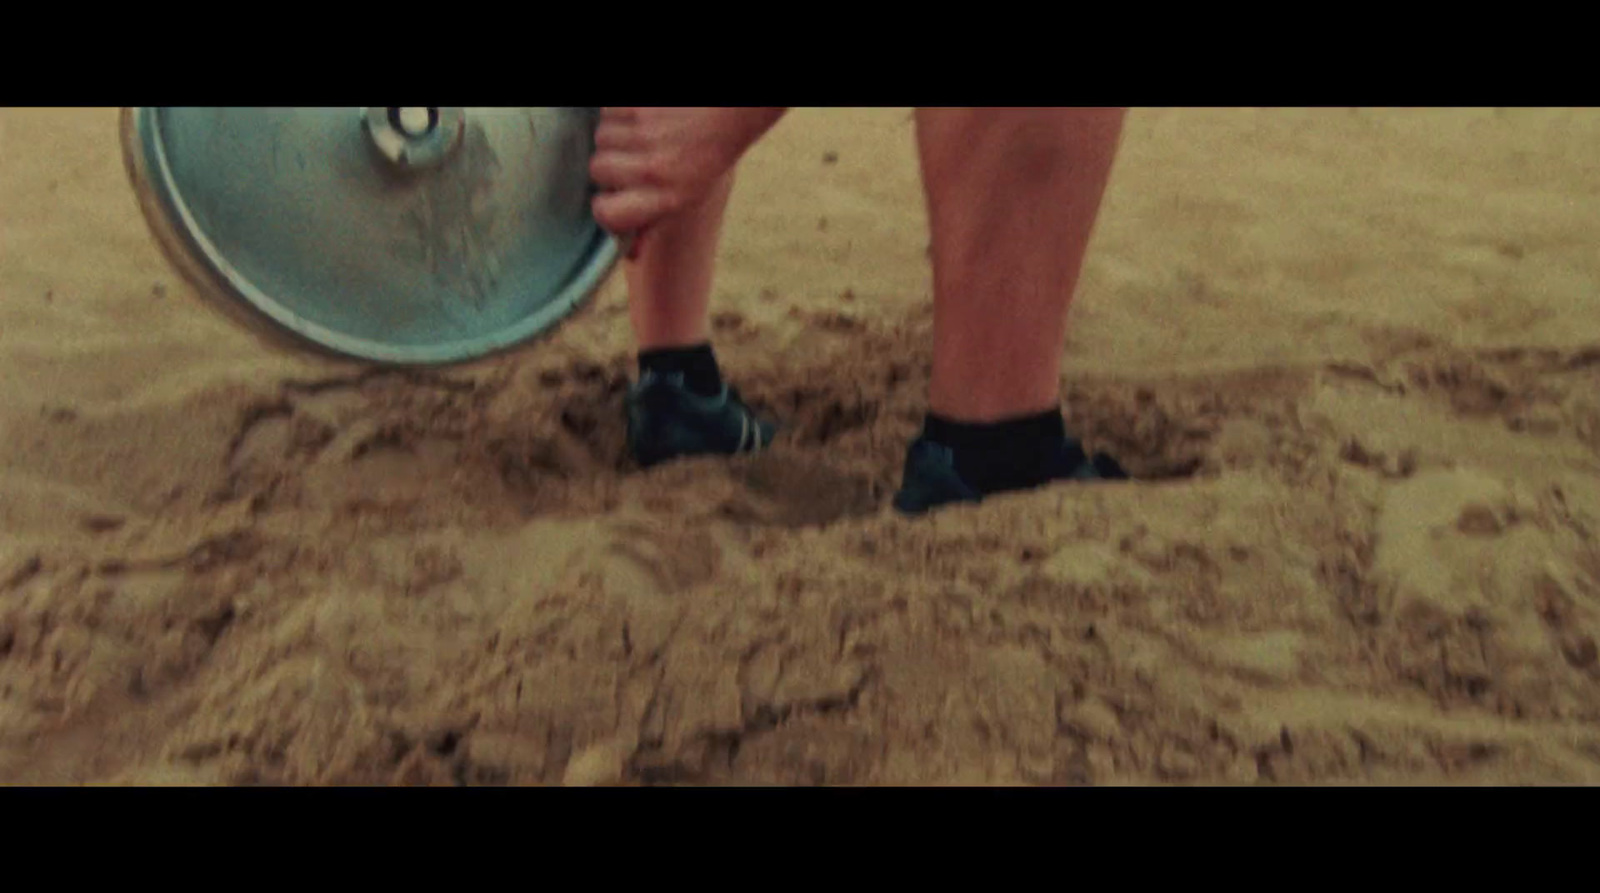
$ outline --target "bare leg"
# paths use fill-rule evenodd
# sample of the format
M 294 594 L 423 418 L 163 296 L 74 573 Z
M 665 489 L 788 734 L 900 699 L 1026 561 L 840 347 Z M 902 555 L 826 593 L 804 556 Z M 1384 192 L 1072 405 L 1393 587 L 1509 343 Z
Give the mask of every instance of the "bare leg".
M 631 319 L 638 349 L 642 351 L 698 345 L 709 341 L 708 309 L 719 235 L 734 176 L 730 170 L 701 202 L 653 226 L 641 244 L 637 259 L 626 264 Z
M 756 452 L 773 442 L 776 426 L 758 417 L 724 384 L 710 342 L 708 313 L 719 235 L 734 176 L 730 169 L 698 200 L 650 226 L 638 244 L 635 258 L 626 264 L 630 312 L 637 347 L 640 377 L 625 399 L 629 449 L 635 461 L 645 468 L 681 456 Z
M 1060 401 L 1060 365 L 1069 308 L 1119 140 L 1124 113 L 1121 109 L 922 109 L 917 112 L 918 139 L 932 235 L 935 317 L 930 409 L 951 421 L 984 423 L 1055 410 Z
M 709 341 L 708 309 L 717 244 L 737 161 L 785 112 L 780 108 L 606 108 L 595 133 L 596 151 L 589 168 L 599 191 L 592 204 L 597 221 L 613 233 L 641 234 L 627 268 L 631 317 L 638 350 L 640 377 L 624 398 L 628 443 L 633 459 L 645 467 L 680 457 L 755 452 L 771 444 L 776 426 L 758 417 L 723 380 Z

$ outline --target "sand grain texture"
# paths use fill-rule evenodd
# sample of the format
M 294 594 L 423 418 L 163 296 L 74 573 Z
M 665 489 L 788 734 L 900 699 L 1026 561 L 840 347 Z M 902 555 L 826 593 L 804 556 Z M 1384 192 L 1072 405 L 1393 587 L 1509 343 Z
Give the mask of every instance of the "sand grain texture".
M 1076 313 L 1066 383 L 1072 425 L 1145 478 L 1129 486 L 1047 489 L 907 523 L 886 508 L 923 405 L 930 320 L 922 207 L 906 110 L 800 110 L 749 157 L 731 212 L 716 305 L 718 345 L 746 395 L 787 424 L 770 455 L 731 463 L 694 461 L 640 474 L 624 463 L 619 401 L 630 369 L 624 300 L 616 285 L 545 343 L 468 370 L 393 374 L 272 351 L 204 309 L 149 239 L 117 157 L 115 110 L 0 110 L 0 717 L 0 783 L 657 784 L 1600 783 L 1600 155 L 1600 112 L 1530 110 L 1143 110 L 1133 114 Z

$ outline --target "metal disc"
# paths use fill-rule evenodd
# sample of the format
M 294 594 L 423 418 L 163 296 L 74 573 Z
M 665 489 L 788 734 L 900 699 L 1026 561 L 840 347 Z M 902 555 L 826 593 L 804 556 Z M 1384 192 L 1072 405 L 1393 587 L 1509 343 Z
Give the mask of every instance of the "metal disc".
M 619 256 L 618 244 L 591 217 L 589 173 L 597 110 L 576 108 L 134 108 L 123 111 L 123 155 L 149 224 L 175 264 L 233 317 L 338 355 L 391 364 L 446 364 L 479 358 L 529 340 L 557 324 L 601 284 Z

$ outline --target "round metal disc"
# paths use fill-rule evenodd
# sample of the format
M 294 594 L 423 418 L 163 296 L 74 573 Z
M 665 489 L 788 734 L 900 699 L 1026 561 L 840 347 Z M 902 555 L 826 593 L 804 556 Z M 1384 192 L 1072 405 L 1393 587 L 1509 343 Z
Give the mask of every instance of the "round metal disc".
M 174 262 L 232 315 L 346 357 L 395 364 L 445 364 L 479 358 L 531 339 L 559 322 L 600 285 L 619 256 L 618 244 L 591 217 L 589 173 L 597 110 L 576 108 L 140 108 L 124 110 L 122 148 L 149 224 Z

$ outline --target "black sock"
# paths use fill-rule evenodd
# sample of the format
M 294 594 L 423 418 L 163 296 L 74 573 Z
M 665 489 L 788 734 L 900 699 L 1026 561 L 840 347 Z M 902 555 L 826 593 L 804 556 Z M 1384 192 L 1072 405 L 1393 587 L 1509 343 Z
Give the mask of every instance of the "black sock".
M 721 393 L 723 382 L 712 347 L 708 342 L 689 347 L 659 349 L 639 352 L 638 361 L 641 372 L 649 371 L 661 375 L 682 375 L 687 388 L 700 396 L 713 397 Z
M 1064 420 L 1060 410 L 1051 411 L 984 424 L 955 422 L 930 413 L 925 420 L 924 437 L 952 449 L 957 475 L 982 493 L 1027 487 L 1043 483 L 1057 473 L 1067 436 Z

